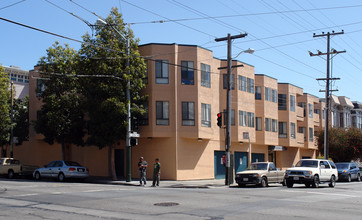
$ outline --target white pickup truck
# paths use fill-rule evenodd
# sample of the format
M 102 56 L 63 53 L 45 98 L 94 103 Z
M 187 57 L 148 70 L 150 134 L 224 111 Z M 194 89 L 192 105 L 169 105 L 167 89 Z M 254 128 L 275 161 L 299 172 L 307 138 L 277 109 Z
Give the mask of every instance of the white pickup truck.
M 38 168 L 37 166 L 26 165 L 22 165 L 19 160 L 12 158 L 0 158 L 0 175 L 7 175 L 10 179 L 14 178 L 15 175 L 22 175 L 26 176 L 27 175 L 31 176 L 34 170 Z
M 336 166 L 333 162 L 329 160 L 317 159 L 301 159 L 293 168 L 289 168 L 286 170 L 285 177 L 287 187 L 290 188 L 296 183 L 300 184 L 304 184 L 307 188 L 311 186 L 318 189 L 320 183 L 328 182 L 330 187 L 334 187 L 336 182 L 338 179 L 338 172 Z
M 284 171 L 281 170 L 276 168 L 274 164 L 271 162 L 255 162 L 257 163 L 252 163 L 247 169 L 247 170 L 239 172 L 236 175 L 235 180 L 241 188 L 247 184 L 251 184 L 258 185 L 264 187 L 268 186 L 268 183 L 280 183 L 284 185 Z

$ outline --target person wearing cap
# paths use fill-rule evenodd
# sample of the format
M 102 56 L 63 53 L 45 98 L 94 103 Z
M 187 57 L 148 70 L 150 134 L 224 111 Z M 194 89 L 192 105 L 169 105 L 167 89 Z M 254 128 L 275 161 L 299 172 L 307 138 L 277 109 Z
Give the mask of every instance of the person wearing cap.
M 140 186 L 142 186 L 142 181 L 145 186 L 146 184 L 146 169 L 148 165 L 146 161 L 145 161 L 143 157 L 140 157 L 138 165 L 140 178 Z

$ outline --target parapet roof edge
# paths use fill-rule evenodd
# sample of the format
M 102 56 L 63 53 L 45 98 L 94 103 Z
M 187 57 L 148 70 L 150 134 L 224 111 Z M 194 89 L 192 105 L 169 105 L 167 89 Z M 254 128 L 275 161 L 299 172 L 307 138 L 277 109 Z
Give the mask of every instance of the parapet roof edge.
M 275 80 L 279 80 L 278 79 L 265 74 L 255 74 L 255 76 L 265 76 Z
M 278 82 L 278 84 L 288 84 L 298 88 L 303 89 L 303 88 L 295 85 L 291 83 Z M 307 92 L 306 94 L 308 94 Z
M 139 47 L 151 45 L 163 45 L 167 46 L 174 45 L 183 46 L 192 47 L 196 47 L 207 50 L 211 52 L 213 52 L 212 50 L 205 48 L 201 46 L 189 44 L 185 44 L 169 43 L 149 43 L 145 44 L 139 45 Z

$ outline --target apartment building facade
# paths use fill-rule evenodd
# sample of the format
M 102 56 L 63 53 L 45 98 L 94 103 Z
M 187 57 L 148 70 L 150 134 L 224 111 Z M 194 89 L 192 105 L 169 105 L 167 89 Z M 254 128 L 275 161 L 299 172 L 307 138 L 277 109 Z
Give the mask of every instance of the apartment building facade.
M 215 58 L 210 50 L 194 45 L 164 44 L 147 44 L 139 47 L 141 56 L 153 58 L 147 60 L 148 71 L 144 93 L 148 95 L 148 113 L 142 121 L 139 132 L 141 136 L 137 146 L 132 147 L 132 177 L 138 177 L 137 161 L 142 155 L 151 165 L 155 158 L 159 158 L 162 165 L 162 179 L 182 180 L 224 178 L 225 174 L 222 157 L 225 150 L 225 129 L 217 126 L 217 113 L 226 111 L 226 70 L 218 67 L 226 67 L 226 61 Z M 304 93 L 302 88 L 286 83 L 278 83 L 277 79 L 265 75 L 255 74 L 253 66 L 233 59 L 233 65 L 244 65 L 241 67 L 232 69 L 231 134 L 231 152 L 234 172 L 244 170 L 251 161 L 273 161 L 277 167 L 284 168 L 290 167 L 302 158 L 314 158 L 318 155 L 314 132 L 324 126 L 322 114 L 324 105 L 317 97 Z M 50 146 L 42 141 L 42 136 L 30 130 L 30 141 L 14 150 L 15 156 L 27 163 L 42 165 L 61 157 L 61 147 L 57 144 Z M 68 146 L 68 157 L 90 168 L 91 175 L 100 176 L 109 176 L 108 149 L 99 149 L 95 147 L 86 147 Z M 30 120 L 36 120 L 36 113 L 42 102 L 36 96 L 35 89 L 38 83 L 35 78 L 30 78 Z M 116 169 L 119 176 L 124 176 L 125 152 L 125 143 L 121 140 L 115 148 Z M 30 161 L 28 155 L 34 155 L 34 160 Z M 147 173 L 148 178 L 152 178 L 152 172 Z M 30 75 L 36 75 L 36 71 L 31 71 Z
M 21 99 L 29 95 L 29 71 L 23 70 L 19 67 L 10 65 L 11 66 L 3 66 L 4 70 L 4 72 L 9 74 L 10 83 L 11 82 L 12 82 L 15 89 L 14 96 L 14 98 L 19 99 Z

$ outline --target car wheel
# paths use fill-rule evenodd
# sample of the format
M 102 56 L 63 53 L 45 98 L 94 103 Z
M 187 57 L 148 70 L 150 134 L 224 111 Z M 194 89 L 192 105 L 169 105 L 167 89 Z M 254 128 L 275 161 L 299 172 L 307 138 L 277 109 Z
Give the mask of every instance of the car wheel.
M 329 187 L 335 187 L 336 181 L 336 177 L 333 175 L 332 175 L 330 180 Z
M 292 188 L 294 183 L 290 181 L 286 181 L 287 188 Z
M 319 178 L 317 174 L 316 176 L 315 174 L 314 179 L 312 184 L 313 188 L 318 188 L 319 186 Z
M 245 187 L 245 184 L 239 183 L 238 182 L 238 186 L 241 187 Z
M 13 179 L 15 174 L 14 175 L 14 171 L 12 170 L 8 170 L 8 177 L 9 179 Z
M 348 175 L 347 178 L 347 182 L 351 182 L 352 180 L 351 175 Z
M 65 177 L 63 173 L 59 173 L 58 177 L 58 181 L 61 182 L 63 182 L 65 179 Z
M 307 183 L 305 184 L 306 188 L 310 188 L 311 184 L 309 183 Z
M 360 182 L 361 181 L 361 177 L 359 173 L 357 176 L 357 181 Z
M 36 181 L 37 180 L 40 180 L 41 178 L 41 176 L 39 172 L 36 172 L 34 177 Z
M 264 177 L 263 177 L 260 184 L 261 187 L 267 187 L 268 185 L 267 179 Z

